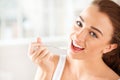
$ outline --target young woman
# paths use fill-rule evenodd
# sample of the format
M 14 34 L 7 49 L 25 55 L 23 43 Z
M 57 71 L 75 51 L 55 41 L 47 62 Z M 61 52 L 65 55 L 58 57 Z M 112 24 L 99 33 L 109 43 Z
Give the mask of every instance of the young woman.
M 119 78 L 120 72 L 120 6 L 110 0 L 94 0 L 91 5 L 82 12 L 76 20 L 73 26 L 70 36 L 70 42 L 66 56 L 60 56 L 52 54 L 42 43 L 39 37 L 36 42 L 31 43 L 31 45 L 29 49 L 29 56 L 38 67 L 37 73 L 35 79 L 38 80 L 118 80 L 120 77 Z

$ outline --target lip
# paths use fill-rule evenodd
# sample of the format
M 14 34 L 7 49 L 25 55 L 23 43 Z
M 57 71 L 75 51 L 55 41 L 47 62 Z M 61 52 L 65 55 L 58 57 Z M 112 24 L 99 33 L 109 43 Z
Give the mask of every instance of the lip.
M 71 50 L 76 53 L 83 51 L 85 48 L 79 47 L 74 45 L 75 43 L 74 44 L 72 39 L 71 44 Z

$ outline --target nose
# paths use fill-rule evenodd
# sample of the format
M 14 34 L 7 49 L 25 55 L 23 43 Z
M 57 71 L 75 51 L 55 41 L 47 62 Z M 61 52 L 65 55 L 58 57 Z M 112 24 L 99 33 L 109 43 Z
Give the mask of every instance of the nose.
M 81 42 L 82 42 L 86 41 L 87 37 L 87 30 L 83 29 L 81 30 L 76 32 L 75 37 L 75 38 Z

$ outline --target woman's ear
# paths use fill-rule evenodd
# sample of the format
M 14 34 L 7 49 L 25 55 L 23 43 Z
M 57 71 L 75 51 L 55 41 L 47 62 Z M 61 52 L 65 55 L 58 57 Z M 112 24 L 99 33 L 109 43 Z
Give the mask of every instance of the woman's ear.
M 106 53 L 111 51 L 117 48 L 119 46 L 115 43 L 113 44 L 111 44 L 107 45 L 107 46 L 103 51 L 103 53 Z

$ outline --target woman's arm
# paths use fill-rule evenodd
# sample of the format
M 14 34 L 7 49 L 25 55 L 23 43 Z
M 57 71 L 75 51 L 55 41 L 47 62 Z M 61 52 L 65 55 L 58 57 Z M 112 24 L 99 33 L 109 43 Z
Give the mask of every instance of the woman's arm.
M 51 72 L 46 72 L 42 71 L 42 69 L 38 67 L 37 70 L 36 74 L 35 75 L 35 79 L 33 80 L 51 80 L 52 76 Z

